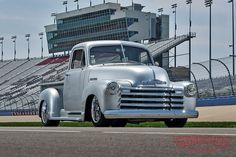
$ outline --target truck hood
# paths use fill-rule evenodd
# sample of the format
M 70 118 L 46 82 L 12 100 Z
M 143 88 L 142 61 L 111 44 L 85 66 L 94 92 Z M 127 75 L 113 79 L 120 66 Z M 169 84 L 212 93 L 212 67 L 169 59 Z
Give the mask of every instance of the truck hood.
M 170 81 L 167 72 L 163 69 L 159 67 L 154 66 L 138 65 L 119 65 L 113 66 L 99 66 L 91 68 L 90 74 L 89 76 L 89 80 L 109 80 L 114 81 L 129 82 L 134 86 L 141 86 L 139 85 L 150 86 L 154 85 L 157 86 L 169 86 Z

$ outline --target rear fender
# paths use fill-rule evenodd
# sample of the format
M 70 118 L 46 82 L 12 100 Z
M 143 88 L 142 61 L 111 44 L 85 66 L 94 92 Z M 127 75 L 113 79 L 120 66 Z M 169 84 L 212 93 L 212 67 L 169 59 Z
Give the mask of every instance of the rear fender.
M 53 117 L 60 117 L 60 112 L 63 107 L 63 104 L 62 99 L 57 89 L 51 88 L 46 88 L 48 89 L 43 90 L 40 95 L 40 103 L 39 107 L 40 106 L 39 110 L 40 112 L 41 110 L 41 106 L 43 102 L 46 102 L 48 109 L 48 113 L 49 119 Z M 40 113 L 39 111 L 39 117 L 40 115 L 41 117 Z

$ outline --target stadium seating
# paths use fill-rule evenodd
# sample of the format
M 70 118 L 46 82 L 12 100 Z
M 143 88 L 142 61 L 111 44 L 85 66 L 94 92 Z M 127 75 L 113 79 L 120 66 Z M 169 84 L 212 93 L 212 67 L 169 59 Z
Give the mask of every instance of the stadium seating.
M 12 62 L 13 61 L 3 61 L 5 62 L 0 62 L 0 69 L 1 69 L 5 66 L 6 66 Z
M 57 57 L 41 59 L 23 60 L 11 61 L 1 62 L 0 65 L 0 112 L 2 111 L 14 114 L 33 114 L 37 113 L 36 106 L 38 102 L 38 98 L 40 90 L 38 85 L 42 82 L 51 81 L 59 81 L 64 79 L 64 73 L 67 68 L 68 56 L 64 56 L 60 57 Z
M 20 60 L 18 61 L 13 61 L 8 64 L 0 69 L 0 77 L 1 77 L 7 74 L 21 66 L 27 62 L 29 61 L 27 60 Z
M 183 35 L 181 36 L 177 36 L 176 38 L 172 38 L 165 40 L 160 41 L 152 43 L 148 45 L 147 46 L 152 54 L 154 58 L 159 56 L 161 54 L 168 51 L 178 45 L 188 40 L 189 40 L 190 36 L 188 35 Z M 191 37 L 195 37 L 197 35 L 193 33 L 191 36 Z

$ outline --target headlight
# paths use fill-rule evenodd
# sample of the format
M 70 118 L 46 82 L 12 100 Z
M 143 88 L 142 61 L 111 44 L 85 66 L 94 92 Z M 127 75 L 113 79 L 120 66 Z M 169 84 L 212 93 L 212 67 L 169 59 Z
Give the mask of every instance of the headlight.
M 119 92 L 120 88 L 119 84 L 115 82 L 112 82 L 108 84 L 106 90 L 108 94 L 113 95 L 117 94 Z
M 190 84 L 186 86 L 185 89 L 185 96 L 190 97 L 195 97 L 197 92 L 196 86 L 194 84 Z

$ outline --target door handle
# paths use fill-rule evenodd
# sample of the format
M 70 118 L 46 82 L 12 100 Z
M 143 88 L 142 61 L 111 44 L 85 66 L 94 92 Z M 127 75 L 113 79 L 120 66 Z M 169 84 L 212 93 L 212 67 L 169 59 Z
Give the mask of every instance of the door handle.
M 66 74 L 67 77 L 71 76 L 69 75 L 71 74 Z

